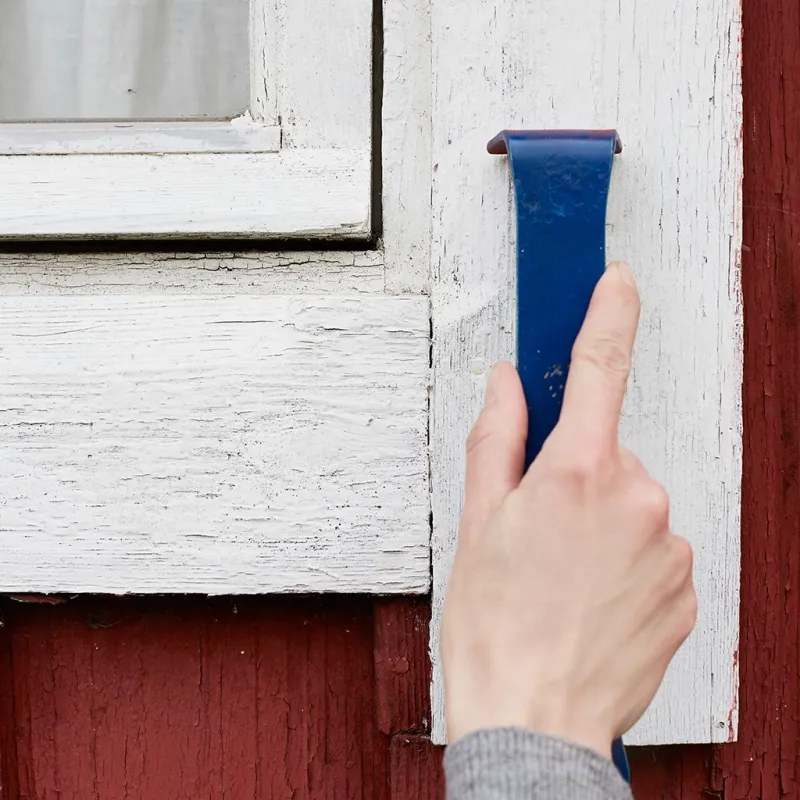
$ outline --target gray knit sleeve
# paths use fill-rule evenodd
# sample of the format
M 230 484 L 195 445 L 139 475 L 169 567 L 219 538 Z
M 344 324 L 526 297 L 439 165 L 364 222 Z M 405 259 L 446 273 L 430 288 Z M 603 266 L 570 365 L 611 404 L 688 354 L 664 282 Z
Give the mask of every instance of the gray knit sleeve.
M 620 776 L 612 762 L 593 751 L 579 745 L 519 729 L 503 728 L 477 732 L 459 739 L 447 748 L 444 759 L 448 800 L 632 800 L 631 790 Z

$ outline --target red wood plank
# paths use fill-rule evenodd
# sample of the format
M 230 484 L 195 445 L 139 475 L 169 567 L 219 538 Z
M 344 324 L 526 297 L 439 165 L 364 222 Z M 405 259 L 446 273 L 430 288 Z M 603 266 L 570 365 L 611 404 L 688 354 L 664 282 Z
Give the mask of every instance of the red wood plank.
M 430 727 L 430 691 L 431 669 L 429 654 L 429 628 L 431 612 L 429 599 L 377 599 L 374 608 L 376 693 L 380 731 L 391 735 L 390 779 L 392 800 L 442 800 L 445 792 L 442 764 L 443 748 L 434 747 L 426 735 Z
M 430 728 L 430 691 L 431 669 L 429 653 L 430 600 L 426 598 L 414 599 L 387 599 L 377 599 L 374 606 L 374 622 L 376 689 L 379 728 L 382 732 L 391 735 L 401 733 L 426 734 Z
M 629 748 L 628 752 L 631 766 L 633 791 L 636 800 L 695 800 L 702 798 L 708 800 L 721 796 L 713 789 L 712 773 L 713 769 L 714 749 L 710 746 L 700 746 L 682 747 L 676 746 L 656 748 Z
M 428 737 L 399 734 L 392 737 L 391 750 L 391 783 L 393 800 L 443 800 L 445 793 L 444 776 L 442 766 L 443 748 L 433 746 Z
M 5 621 L 1 607 L 0 610 L 0 800 L 16 800 L 19 796 L 19 787 L 16 779 L 17 775 L 16 762 L 16 744 L 11 726 L 3 726 L 1 721 L 14 719 L 15 707 L 12 681 L 4 679 L 12 674 L 11 665 L 11 651 L 9 645 L 9 637 L 4 635 Z
M 797 0 L 744 0 L 744 148 L 745 152 L 743 281 L 745 324 L 745 438 L 742 589 L 740 656 L 741 683 L 739 742 L 722 750 L 719 754 L 725 800 L 756 797 L 766 799 L 800 796 L 800 111 L 800 7 Z
M 86 598 L 56 608 L 4 604 L 5 625 L 0 634 L 6 657 L 0 657 L 0 685 L 3 689 L 0 740 L 4 753 L 17 752 L 2 759 L 4 800 L 23 798 L 195 798 L 389 799 L 389 738 L 376 729 L 371 598 L 325 598 L 315 599 Z

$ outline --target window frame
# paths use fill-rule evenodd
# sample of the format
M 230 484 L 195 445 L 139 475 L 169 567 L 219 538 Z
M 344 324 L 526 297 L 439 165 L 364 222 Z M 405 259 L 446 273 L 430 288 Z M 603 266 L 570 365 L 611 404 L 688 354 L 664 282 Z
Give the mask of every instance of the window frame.
M 0 137 L 0 241 L 51 238 L 240 238 L 367 239 L 371 234 L 371 192 L 372 0 L 250 0 L 250 105 L 243 114 L 229 121 L 87 122 L 1 123 Z

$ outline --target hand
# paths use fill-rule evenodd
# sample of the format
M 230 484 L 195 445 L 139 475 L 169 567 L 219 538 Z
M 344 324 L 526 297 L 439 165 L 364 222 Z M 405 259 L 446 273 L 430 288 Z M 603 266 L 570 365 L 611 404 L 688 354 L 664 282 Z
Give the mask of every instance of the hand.
M 583 328 L 575 344 L 559 423 L 530 469 L 523 475 L 527 412 L 519 377 L 511 364 L 498 364 L 490 376 L 484 408 L 467 442 L 466 496 L 454 565 L 445 602 L 441 640 L 449 741 L 483 728 L 516 726 L 580 743 L 610 757 L 611 742 L 638 721 L 656 693 L 670 661 L 695 624 L 697 608 L 692 579 L 691 545 L 669 531 L 668 499 L 663 489 L 650 478 L 637 458 L 618 444 L 618 427 L 641 305 L 629 266 L 614 263 L 598 283 Z

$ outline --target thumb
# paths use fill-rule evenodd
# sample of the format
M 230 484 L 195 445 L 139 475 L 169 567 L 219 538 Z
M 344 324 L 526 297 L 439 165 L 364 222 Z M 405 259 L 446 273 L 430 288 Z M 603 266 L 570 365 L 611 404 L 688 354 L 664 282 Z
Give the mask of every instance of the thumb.
M 519 485 L 524 469 L 525 446 L 528 425 L 526 404 L 519 376 L 514 366 L 502 361 L 493 368 L 488 381 L 484 407 L 467 440 L 466 493 L 461 525 L 461 535 L 468 537 L 480 532 L 508 494 Z

